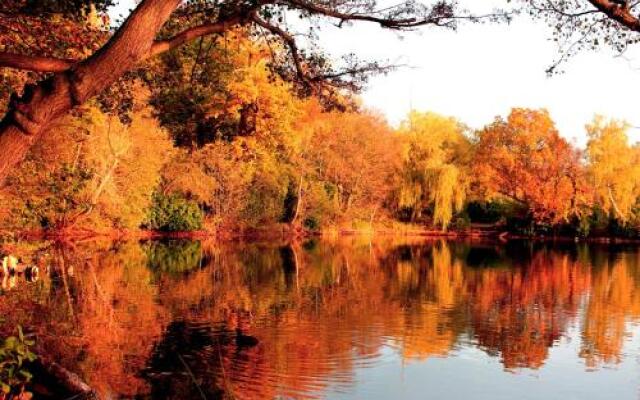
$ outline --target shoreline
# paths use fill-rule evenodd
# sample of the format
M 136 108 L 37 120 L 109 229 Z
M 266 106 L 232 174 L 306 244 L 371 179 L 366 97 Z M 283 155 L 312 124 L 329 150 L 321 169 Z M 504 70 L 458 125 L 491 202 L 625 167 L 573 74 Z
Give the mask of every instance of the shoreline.
M 404 237 L 460 240 L 505 242 L 522 240 L 543 242 L 621 244 L 640 244 L 640 238 L 629 238 L 610 236 L 578 237 L 563 235 L 523 235 L 511 233 L 507 231 L 479 229 L 455 230 L 444 231 L 433 229 L 384 229 L 364 230 L 343 228 L 324 231 L 312 231 L 301 229 L 294 229 L 285 226 L 278 228 L 209 231 L 211 230 L 168 232 L 148 230 L 121 230 L 117 229 L 103 230 L 80 229 L 7 231 L 3 233 L 18 240 L 31 241 L 40 241 L 71 242 L 102 239 L 115 241 L 142 240 L 181 239 L 189 240 L 212 239 L 223 241 L 246 240 L 289 240 L 330 237 L 353 237 L 357 236 L 368 237 Z

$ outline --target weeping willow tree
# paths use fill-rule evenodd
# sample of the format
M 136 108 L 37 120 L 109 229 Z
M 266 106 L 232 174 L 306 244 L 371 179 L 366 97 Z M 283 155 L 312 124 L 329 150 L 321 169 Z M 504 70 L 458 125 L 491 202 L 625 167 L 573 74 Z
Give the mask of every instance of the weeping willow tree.
M 425 210 L 432 210 L 434 225 L 440 225 L 444 231 L 448 227 L 455 213 L 462 210 L 466 196 L 469 181 L 467 169 L 471 146 L 469 140 L 464 134 L 464 127 L 455 119 L 432 113 L 411 112 L 399 129 L 406 141 L 402 176 L 397 199 L 399 208 L 410 212 L 410 221 L 417 221 L 422 217 Z

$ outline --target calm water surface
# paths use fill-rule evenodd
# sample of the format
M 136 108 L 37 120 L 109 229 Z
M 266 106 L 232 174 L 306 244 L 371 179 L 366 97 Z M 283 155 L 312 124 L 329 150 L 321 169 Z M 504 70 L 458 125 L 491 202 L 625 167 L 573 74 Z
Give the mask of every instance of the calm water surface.
M 107 398 L 178 399 L 258 399 L 281 398 L 381 399 L 640 399 L 640 249 L 632 247 L 569 245 L 559 246 L 525 243 L 479 245 L 443 241 L 403 243 L 386 240 L 349 239 L 334 242 L 324 241 L 231 245 L 202 242 L 93 243 L 64 247 L 43 244 L 24 255 L 43 267 L 39 281 L 4 281 L 0 302 L 5 328 L 21 323 L 37 335 L 38 349 L 78 374 Z

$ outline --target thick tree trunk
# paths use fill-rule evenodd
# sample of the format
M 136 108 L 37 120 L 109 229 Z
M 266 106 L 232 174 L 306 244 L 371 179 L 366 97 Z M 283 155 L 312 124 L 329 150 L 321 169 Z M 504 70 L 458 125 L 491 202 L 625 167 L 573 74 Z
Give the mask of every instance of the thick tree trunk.
M 55 120 L 102 91 L 152 53 L 155 36 L 182 0 L 144 0 L 105 46 L 86 60 L 77 64 L 66 71 L 57 73 L 48 79 L 26 89 L 23 97 L 12 100 L 9 112 L 0 125 L 0 187 L 14 167 L 22 161 L 33 144 L 40 139 Z

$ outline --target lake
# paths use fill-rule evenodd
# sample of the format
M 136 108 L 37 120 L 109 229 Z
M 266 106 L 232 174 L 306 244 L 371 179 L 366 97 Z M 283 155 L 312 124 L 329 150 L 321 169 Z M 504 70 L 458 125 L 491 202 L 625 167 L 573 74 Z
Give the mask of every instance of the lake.
M 19 277 L 4 281 L 0 302 L 5 328 L 19 324 L 37 336 L 37 349 L 82 377 L 105 398 L 178 399 L 259 399 L 320 398 L 343 399 L 637 399 L 640 395 L 640 248 L 626 246 L 513 242 L 505 244 L 434 241 L 381 238 L 374 240 L 354 237 L 337 240 L 312 240 L 293 243 L 220 243 L 204 241 L 112 242 L 77 243 L 71 246 L 30 243 L 23 259 L 41 265 L 38 280 Z

